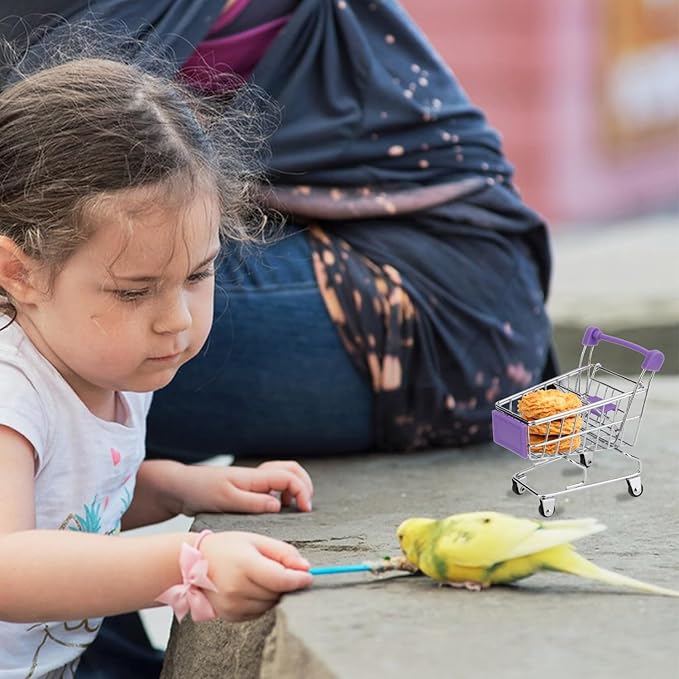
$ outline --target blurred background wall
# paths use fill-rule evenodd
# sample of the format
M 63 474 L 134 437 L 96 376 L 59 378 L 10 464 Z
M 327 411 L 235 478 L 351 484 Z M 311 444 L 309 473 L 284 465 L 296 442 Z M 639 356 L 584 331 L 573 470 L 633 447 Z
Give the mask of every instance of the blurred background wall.
M 516 183 L 526 201 L 559 228 L 572 223 L 589 223 L 679 210 L 679 0 L 402 0 L 402 4 L 433 42 L 473 100 L 485 111 L 492 125 L 502 133 L 506 154 L 516 167 Z

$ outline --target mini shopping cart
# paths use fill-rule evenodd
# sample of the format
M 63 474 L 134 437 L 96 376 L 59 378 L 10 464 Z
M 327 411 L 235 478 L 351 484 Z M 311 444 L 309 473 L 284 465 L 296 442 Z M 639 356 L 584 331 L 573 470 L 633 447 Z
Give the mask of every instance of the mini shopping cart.
M 607 335 L 594 325 L 586 329 L 582 342 L 583 346 L 578 368 L 498 401 L 492 414 L 493 437 L 495 442 L 519 456 L 532 461 L 534 465 L 513 475 L 512 490 L 520 495 L 528 491 L 539 498 L 539 513 L 547 518 L 554 513 L 557 497 L 574 491 L 624 480 L 631 495 L 638 498 L 643 492 L 641 477 L 642 466 L 640 459 L 629 452 L 636 442 L 649 388 L 655 373 L 662 369 L 664 354 L 657 350 L 650 350 L 623 339 Z M 583 406 L 535 420 L 525 420 L 518 411 L 518 403 L 525 394 L 542 389 L 553 389 L 577 394 Z M 592 360 L 594 349 L 601 342 L 608 342 L 636 351 L 644 356 L 639 377 L 635 380 L 607 369 Z M 581 480 L 555 492 L 545 493 L 528 484 L 528 476 L 538 468 L 558 462 L 568 462 L 583 471 Z M 632 462 L 631 473 L 595 482 L 588 481 L 588 468 L 592 465 L 595 455 L 603 451 L 612 451 Z M 576 420 L 581 424 L 578 430 L 572 425 Z M 541 433 L 535 434 L 537 427 Z

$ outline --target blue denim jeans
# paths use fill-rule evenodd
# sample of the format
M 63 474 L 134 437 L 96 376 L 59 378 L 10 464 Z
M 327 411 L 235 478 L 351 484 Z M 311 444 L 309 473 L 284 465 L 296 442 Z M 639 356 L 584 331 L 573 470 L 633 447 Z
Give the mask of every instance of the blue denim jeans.
M 106 618 L 96 639 L 85 652 L 76 673 L 76 679 L 157 679 L 162 669 L 164 653 L 156 650 L 152 647 L 143 627 L 140 617 L 137 612 Z
M 372 390 L 367 378 L 361 374 L 350 359 L 327 312 L 312 269 L 310 247 L 304 232 L 290 229 L 283 238 L 264 248 L 257 248 L 244 254 L 238 251 L 227 252 L 217 271 L 214 325 L 204 350 L 181 370 L 169 386 L 155 394 L 148 422 L 148 446 L 150 455 L 192 462 L 217 454 L 288 456 L 369 450 L 373 445 Z

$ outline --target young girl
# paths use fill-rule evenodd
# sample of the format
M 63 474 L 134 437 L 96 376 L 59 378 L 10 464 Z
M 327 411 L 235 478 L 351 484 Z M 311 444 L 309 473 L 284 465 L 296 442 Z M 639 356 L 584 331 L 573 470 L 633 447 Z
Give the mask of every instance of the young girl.
M 219 121 L 232 130 L 232 138 L 215 135 L 213 113 L 176 85 L 123 62 L 83 57 L 21 76 L 0 92 L 0 470 L 0 678 L 72 677 L 83 650 L 93 641 L 103 617 L 169 601 L 179 618 L 190 611 L 194 619 L 222 618 L 233 621 L 254 618 L 273 606 L 282 593 L 310 585 L 309 565 L 290 544 L 250 533 L 170 534 L 129 538 L 114 537 L 119 531 L 195 512 L 274 512 L 294 500 L 299 510 L 310 511 L 313 488 L 308 474 L 295 462 L 268 462 L 255 469 L 191 467 L 163 460 L 144 461 L 145 420 L 153 391 L 164 387 L 203 346 L 212 322 L 214 266 L 222 242 L 251 238 L 245 211 L 251 177 L 240 154 L 237 114 L 220 112 Z

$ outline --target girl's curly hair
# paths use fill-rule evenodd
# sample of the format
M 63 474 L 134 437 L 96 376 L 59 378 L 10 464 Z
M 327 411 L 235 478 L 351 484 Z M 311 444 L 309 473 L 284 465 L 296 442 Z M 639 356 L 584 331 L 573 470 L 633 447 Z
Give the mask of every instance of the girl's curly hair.
M 11 45 L 2 44 L 0 98 L 0 236 L 8 237 L 29 256 L 47 265 L 54 273 L 92 233 L 97 201 L 116 192 L 143 187 L 158 191 L 169 200 L 205 186 L 206 181 L 217 189 L 221 204 L 223 241 L 246 243 L 264 239 L 268 217 L 256 202 L 264 178 L 262 156 L 276 111 L 263 94 L 242 83 L 221 97 L 205 97 L 165 74 L 167 60 L 145 56 L 145 64 L 135 63 L 133 39 L 101 33 L 96 26 L 88 25 L 62 29 L 58 40 L 39 41 L 40 51 L 18 50 Z M 0 312 L 14 308 L 5 291 L 0 288 Z

